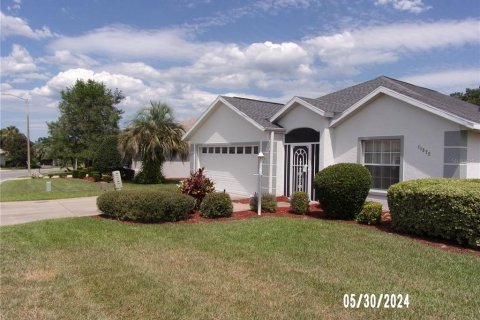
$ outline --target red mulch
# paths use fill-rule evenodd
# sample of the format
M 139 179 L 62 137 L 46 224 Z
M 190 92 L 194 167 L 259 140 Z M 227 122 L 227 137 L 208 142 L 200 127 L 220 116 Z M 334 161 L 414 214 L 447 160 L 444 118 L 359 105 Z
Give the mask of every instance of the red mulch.
M 242 220 L 252 218 L 275 217 L 286 217 L 298 219 L 321 219 L 335 221 L 339 223 L 350 224 L 354 224 L 360 227 L 367 228 L 373 228 L 379 231 L 403 237 L 407 237 L 429 246 L 450 252 L 463 253 L 474 255 L 480 257 L 480 249 L 476 249 L 466 248 L 452 242 L 442 239 L 435 239 L 409 234 L 401 233 L 391 228 L 390 224 L 391 220 L 390 214 L 387 210 L 382 213 L 382 219 L 380 225 L 373 226 L 360 224 L 355 221 L 336 220 L 330 219 L 324 215 L 323 211 L 319 208 L 317 204 L 310 205 L 309 212 L 305 215 L 295 214 L 291 212 L 289 207 L 278 207 L 276 213 L 263 213 L 259 217 L 256 212 L 250 211 L 246 211 L 234 212 L 232 217 L 225 218 L 209 219 L 201 217 L 199 211 L 195 211 L 187 220 L 179 221 L 174 223 L 186 224 L 204 222 L 202 223 L 207 223 Z M 121 223 L 132 224 L 136 224 L 139 222 L 123 221 Z M 107 218 L 101 215 L 92 217 L 93 218 Z M 238 201 L 250 201 L 248 199 L 235 200 Z
M 232 202 L 244 204 L 249 204 L 251 198 L 243 198 L 245 199 L 240 199 L 232 200 Z M 280 196 L 276 197 L 277 201 L 278 202 L 288 202 L 289 200 L 290 199 L 286 196 Z

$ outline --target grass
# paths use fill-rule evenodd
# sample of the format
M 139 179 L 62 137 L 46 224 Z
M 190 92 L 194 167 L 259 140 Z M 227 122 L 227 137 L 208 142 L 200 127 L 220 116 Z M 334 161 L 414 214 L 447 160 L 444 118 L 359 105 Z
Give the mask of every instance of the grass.
M 0 228 L 0 236 L 2 245 L 0 303 L 0 314 L 6 319 L 287 319 L 477 319 L 480 306 L 480 259 L 475 256 L 446 252 L 423 245 L 413 240 L 355 225 L 322 220 L 279 218 L 267 218 L 221 223 L 143 225 L 91 218 L 78 218 L 46 221 Z M 409 294 L 410 304 L 409 309 L 347 309 L 343 307 L 343 295 L 349 293 L 384 293 Z
M 79 179 L 24 179 L 22 180 L 14 180 L 6 181 L 0 184 L 0 201 L 4 202 L 9 201 L 45 200 L 82 197 L 97 196 L 103 192 L 102 186 L 108 190 L 114 190 L 114 183 L 107 184 L 93 183 Z M 129 183 L 123 183 L 123 189 L 147 189 L 172 188 L 176 188 L 177 181 L 169 181 L 164 184 L 152 185 L 145 185 Z M 46 192 L 46 181 L 50 181 L 52 185 L 52 192 Z

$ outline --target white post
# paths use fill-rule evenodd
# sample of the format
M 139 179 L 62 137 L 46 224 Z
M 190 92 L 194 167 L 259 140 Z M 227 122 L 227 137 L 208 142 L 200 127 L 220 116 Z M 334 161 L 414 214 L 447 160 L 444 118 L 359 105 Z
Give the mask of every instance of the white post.
M 273 160 L 274 146 L 274 131 L 271 131 L 270 140 L 269 162 L 269 169 L 268 192 L 271 193 L 272 193 L 273 189 L 273 164 L 274 158 Z
M 259 165 L 258 171 L 258 175 L 259 183 L 258 181 L 257 204 L 257 215 L 261 215 L 262 195 L 262 179 L 264 154 L 260 151 L 258 155 Z
M 27 97 L 25 100 L 26 109 L 27 129 L 27 160 L 28 176 L 31 177 L 31 157 L 30 152 L 31 154 L 30 147 L 30 131 L 29 112 L 29 100 Z

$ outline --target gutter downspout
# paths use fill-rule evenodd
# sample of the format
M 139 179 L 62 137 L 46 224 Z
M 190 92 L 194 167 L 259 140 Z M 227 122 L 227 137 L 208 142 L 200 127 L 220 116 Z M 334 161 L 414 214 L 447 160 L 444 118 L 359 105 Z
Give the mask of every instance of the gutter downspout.
M 268 188 L 268 192 L 271 193 L 272 193 L 273 188 L 272 183 L 273 185 L 273 151 L 274 135 L 274 131 L 270 131 L 270 141 L 269 160 L 269 173 Z

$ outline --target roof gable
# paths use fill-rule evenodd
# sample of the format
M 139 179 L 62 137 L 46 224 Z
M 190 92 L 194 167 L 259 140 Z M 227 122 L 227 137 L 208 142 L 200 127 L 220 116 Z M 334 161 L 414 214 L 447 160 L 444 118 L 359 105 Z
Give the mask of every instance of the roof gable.
M 378 96 L 384 94 L 402 101 L 426 111 L 427 111 L 459 124 L 476 130 L 480 129 L 480 124 L 467 120 L 453 113 L 432 106 L 419 100 L 410 97 L 391 89 L 381 86 L 376 89 L 340 114 L 338 118 L 334 119 L 331 123 L 331 127 L 336 127 L 363 107 L 367 105 Z
M 205 122 L 209 115 L 217 109 L 222 104 L 230 109 L 249 122 L 258 129 L 262 131 L 269 130 L 282 129 L 281 127 L 268 121 L 268 119 L 277 109 L 281 108 L 284 104 L 234 97 L 218 96 L 215 100 L 184 135 L 181 139 L 188 140 L 197 129 Z
M 480 124 L 480 113 L 478 107 L 474 105 L 453 97 L 438 92 L 430 89 L 417 86 L 412 84 L 387 77 L 383 76 L 328 94 L 318 98 L 309 100 L 310 104 L 325 111 L 331 111 L 335 113 L 343 113 L 350 108 L 358 103 L 377 89 L 382 87 L 398 93 L 402 96 L 410 98 L 434 108 L 456 116 L 465 120 Z

